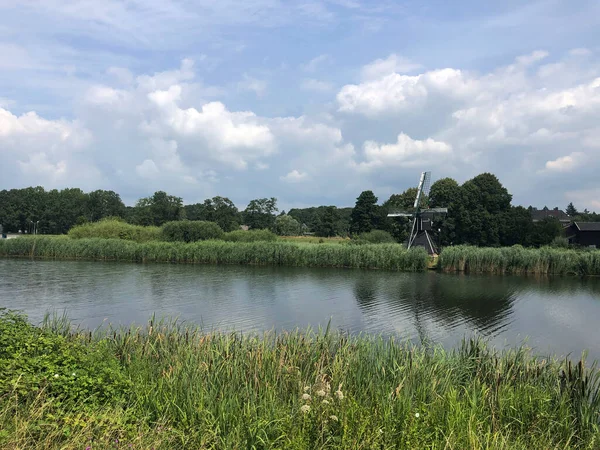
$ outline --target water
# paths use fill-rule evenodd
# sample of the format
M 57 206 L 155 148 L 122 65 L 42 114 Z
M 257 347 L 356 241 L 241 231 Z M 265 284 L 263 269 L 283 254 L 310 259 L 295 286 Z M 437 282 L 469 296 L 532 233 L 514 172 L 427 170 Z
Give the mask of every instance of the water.
M 48 311 L 66 312 L 74 322 L 86 327 L 95 327 L 108 322 L 115 324 L 145 324 L 153 312 L 158 316 L 177 316 L 186 321 L 201 324 L 205 329 L 234 330 L 246 332 L 326 326 L 331 319 L 332 326 L 346 331 L 391 334 L 418 342 L 425 340 L 449 347 L 456 345 L 465 336 L 482 335 L 498 348 L 527 342 L 537 353 L 578 356 L 586 349 L 591 359 L 600 359 L 600 278 L 488 276 L 423 273 L 402 273 L 357 270 L 236 266 L 217 266 L 117 263 L 0 259 L 0 306 L 25 311 L 35 323 Z

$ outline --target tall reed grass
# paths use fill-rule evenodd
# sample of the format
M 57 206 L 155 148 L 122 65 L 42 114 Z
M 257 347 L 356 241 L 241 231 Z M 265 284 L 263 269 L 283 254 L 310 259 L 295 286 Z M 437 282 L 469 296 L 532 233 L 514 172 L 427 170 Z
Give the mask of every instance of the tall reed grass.
M 328 330 L 246 335 L 235 333 L 210 333 L 172 321 L 152 321 L 145 327 L 80 331 L 65 336 L 63 323 L 42 332 L 47 340 L 52 333 L 61 333 L 53 342 L 88 347 L 92 356 L 98 346 L 109 350 L 112 356 L 102 356 L 108 364 L 118 363 L 112 378 L 124 376 L 130 380 L 111 401 L 83 403 L 55 402 L 52 386 L 67 377 L 74 390 L 78 387 L 78 376 L 72 377 L 68 368 L 78 360 L 65 361 L 64 370 L 24 399 L 9 387 L 19 385 L 19 380 L 11 380 L 0 393 L 0 446 L 7 448 L 80 448 L 231 449 L 235 448 L 350 449 L 392 448 L 411 449 L 594 449 L 599 447 L 600 378 L 596 368 L 552 359 L 535 358 L 524 347 L 498 353 L 479 340 L 465 340 L 458 349 L 426 348 L 368 335 L 350 336 Z
M 580 250 L 545 247 L 537 249 L 531 249 L 518 246 L 495 248 L 481 248 L 469 246 L 453 246 L 444 248 L 439 258 L 439 267 L 445 271 L 460 271 L 476 273 L 515 274 L 552 274 L 575 275 L 600 275 L 600 250 Z
M 243 264 L 314 267 L 337 267 L 379 269 L 406 271 L 421 271 L 427 268 L 428 256 L 423 249 L 415 249 L 407 250 L 398 244 L 377 244 L 357 246 L 347 246 L 336 244 L 327 244 L 313 245 L 290 242 L 229 242 L 213 240 L 186 244 L 177 242 L 156 242 L 140 243 L 115 239 L 71 239 L 48 237 L 33 237 L 8 240 L 0 243 L 0 256 L 23 256 L 62 259 L 78 259 L 143 262 L 201 263 L 220 264 Z

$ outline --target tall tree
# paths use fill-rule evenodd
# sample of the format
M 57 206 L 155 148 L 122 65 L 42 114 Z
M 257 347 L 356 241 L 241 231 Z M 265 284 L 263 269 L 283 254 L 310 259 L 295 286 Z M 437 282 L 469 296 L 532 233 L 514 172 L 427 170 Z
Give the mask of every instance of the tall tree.
M 566 210 L 566 214 L 570 216 L 571 217 L 573 217 L 577 216 L 578 212 L 572 202 L 570 202 L 567 207 Z
M 275 233 L 281 236 L 297 236 L 301 234 L 301 224 L 294 218 L 286 214 L 276 216 L 275 223 Z
M 377 204 L 377 198 L 372 191 L 368 190 L 361 193 L 357 199 L 356 203 L 351 215 L 350 231 L 353 233 L 358 234 L 371 231 L 379 225 L 381 215 L 379 206 Z
M 453 178 L 444 178 L 438 180 L 432 184 L 429 196 L 429 203 L 431 207 L 448 208 L 448 214 L 440 217 L 436 217 L 433 227 L 433 231 L 436 239 L 439 245 L 444 246 L 463 242 L 457 232 L 456 227 L 457 217 L 461 214 L 461 210 L 464 206 L 462 204 L 462 191 L 460 186 Z
M 160 226 L 166 222 L 178 220 L 185 218 L 185 211 L 183 207 L 183 203 L 182 198 L 169 195 L 163 191 L 157 191 L 150 197 L 142 198 L 136 203 L 134 217 L 134 222 L 140 225 L 151 225 Z
M 278 210 L 277 205 L 277 199 L 272 197 L 273 198 L 264 198 L 251 200 L 244 212 L 243 215 L 246 226 L 247 225 L 252 229 L 272 229 L 275 221 L 275 214 Z
M 326 206 L 319 209 L 317 216 L 317 221 L 313 228 L 313 230 L 318 237 L 332 237 L 344 232 L 345 231 L 340 229 L 340 224 L 341 216 L 339 210 L 334 206 Z
M 124 217 L 125 213 L 125 206 L 120 197 L 117 193 L 111 190 L 96 190 L 87 194 L 86 214 L 88 221 L 97 221 L 105 217 L 113 216 Z
M 416 187 L 410 187 L 401 194 L 394 194 L 387 200 L 383 203 L 380 209 L 380 228 L 390 233 L 397 242 L 403 242 L 407 240 L 409 231 L 408 230 L 410 222 L 410 218 L 400 217 L 391 218 L 386 215 L 395 211 L 414 212 L 414 204 L 418 190 Z M 427 204 L 427 195 L 422 198 L 422 205 Z

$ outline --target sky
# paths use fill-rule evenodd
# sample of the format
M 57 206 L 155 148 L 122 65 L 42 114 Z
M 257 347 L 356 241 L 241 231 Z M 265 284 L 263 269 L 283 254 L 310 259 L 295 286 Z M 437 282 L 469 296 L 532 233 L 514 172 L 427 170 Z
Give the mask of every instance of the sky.
M 217 195 L 229 197 L 241 210 L 252 198 L 277 197 L 280 209 L 321 205 L 352 206 L 362 190 L 372 190 L 381 201 L 418 184 L 420 171 L 431 171 L 433 181 L 449 176 L 461 183 L 483 172 L 493 172 L 513 196 L 513 205 L 565 208 L 570 201 L 579 209 L 600 210 L 600 3 L 596 0 L 507 0 L 500 2 L 428 0 L 101 0 L 0 0 L 0 190 L 41 185 L 48 189 L 78 187 L 86 191 L 105 189 L 117 191 L 128 205 L 161 189 L 192 204 Z

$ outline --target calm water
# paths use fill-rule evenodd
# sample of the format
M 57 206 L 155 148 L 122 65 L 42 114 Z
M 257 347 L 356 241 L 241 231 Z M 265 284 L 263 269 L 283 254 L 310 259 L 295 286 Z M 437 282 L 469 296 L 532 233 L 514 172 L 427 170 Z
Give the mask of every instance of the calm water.
M 472 276 L 432 273 L 396 273 L 379 271 L 235 266 L 147 265 L 120 263 L 40 261 L 0 259 L 0 306 L 25 311 L 34 322 L 40 320 L 46 311 L 66 311 L 73 322 L 92 328 L 108 321 L 115 324 L 145 323 L 151 314 L 175 316 L 203 325 L 207 329 L 250 331 L 326 326 L 330 318 L 333 326 L 347 331 L 392 334 L 417 341 L 425 339 L 451 347 L 466 335 L 481 334 L 498 347 L 521 343 L 525 339 L 538 353 L 579 354 L 586 348 L 591 358 L 600 359 L 600 279 L 596 278 L 485 276 Z

